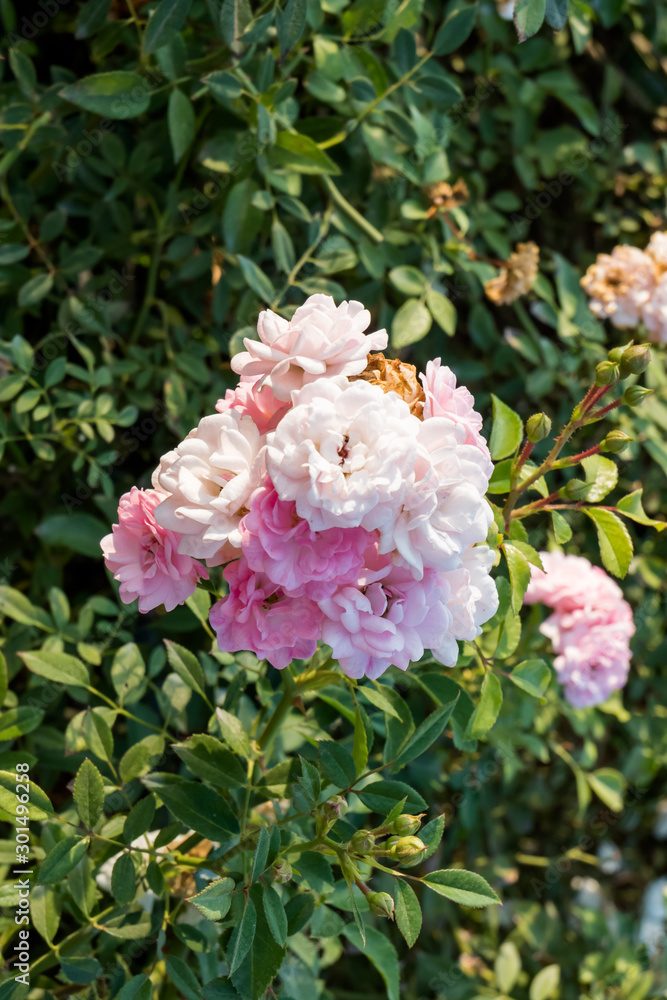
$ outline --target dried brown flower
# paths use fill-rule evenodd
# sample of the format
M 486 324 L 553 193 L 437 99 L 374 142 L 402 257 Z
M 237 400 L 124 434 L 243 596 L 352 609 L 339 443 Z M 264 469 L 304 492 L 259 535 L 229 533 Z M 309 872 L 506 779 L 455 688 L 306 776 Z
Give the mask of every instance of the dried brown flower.
M 422 420 L 423 406 L 426 397 L 417 375 L 416 367 L 396 359 L 388 359 L 382 353 L 368 354 L 366 369 L 358 375 L 349 376 L 350 381 L 363 380 L 375 385 L 379 385 L 385 392 L 394 391 L 408 403 L 411 412 Z
M 533 242 L 517 244 L 516 249 L 511 255 L 500 275 L 486 282 L 484 286 L 488 298 L 496 304 L 508 304 L 514 301 L 529 291 L 538 274 L 539 254 L 539 247 Z
M 446 210 L 462 206 L 469 200 L 469 191 L 466 184 L 462 179 L 458 179 L 453 186 L 446 182 L 440 182 L 429 185 L 424 189 L 433 206 Z

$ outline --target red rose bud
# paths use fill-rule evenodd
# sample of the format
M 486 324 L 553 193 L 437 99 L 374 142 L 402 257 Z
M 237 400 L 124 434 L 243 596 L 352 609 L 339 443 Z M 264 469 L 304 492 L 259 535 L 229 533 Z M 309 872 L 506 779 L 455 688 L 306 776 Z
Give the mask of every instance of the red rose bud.
M 622 452 L 628 443 L 635 439 L 619 430 L 615 430 L 608 433 L 600 445 L 600 450 L 603 452 L 617 453 Z
M 370 911 L 375 915 L 391 919 L 394 919 L 394 902 L 391 896 L 385 892 L 371 892 L 366 897 Z
M 539 413 L 531 416 L 526 423 L 526 435 L 529 441 L 534 444 L 548 437 L 551 431 L 552 421 L 545 413 Z
M 419 829 L 421 825 L 421 821 L 419 816 L 408 814 L 401 814 L 389 827 L 390 832 L 401 837 L 409 836 L 416 833 Z
M 654 391 L 637 385 L 634 385 L 627 388 L 622 398 L 622 403 L 634 407 L 640 405 L 646 396 L 651 395 Z
M 614 384 L 620 379 L 620 372 L 619 365 L 609 361 L 603 361 L 596 366 L 595 385 L 601 387 Z
M 375 837 L 370 831 L 363 829 L 356 832 L 353 836 L 350 842 L 350 848 L 354 854 L 364 855 L 371 853 L 375 846 Z
M 621 378 L 625 378 L 632 374 L 641 374 L 646 370 L 651 360 L 651 352 L 649 346 L 645 345 L 634 345 L 626 349 L 622 355 L 619 364 Z
M 292 867 L 289 862 L 282 860 L 273 864 L 272 869 L 273 881 L 279 884 L 284 884 L 288 882 L 292 879 L 293 873 Z

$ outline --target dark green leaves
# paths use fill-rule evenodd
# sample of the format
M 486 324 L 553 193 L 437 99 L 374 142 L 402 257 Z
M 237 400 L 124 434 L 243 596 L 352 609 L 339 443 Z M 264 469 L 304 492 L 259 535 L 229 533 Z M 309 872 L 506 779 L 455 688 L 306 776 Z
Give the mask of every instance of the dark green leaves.
M 465 42 L 473 30 L 477 14 L 477 3 L 469 3 L 464 0 L 455 0 L 447 6 L 445 19 L 435 38 L 432 50 L 434 55 L 441 56 L 454 52 Z
M 168 44 L 181 29 L 190 8 L 192 0 L 161 0 L 151 17 L 146 28 L 144 40 L 144 52 L 148 55 L 153 53 L 163 46 Z
M 483 907 L 500 903 L 500 899 L 484 878 L 477 874 L 460 869 L 439 870 L 423 877 L 423 883 L 439 894 L 463 906 L 476 907 Z
M 199 893 L 188 900 L 209 920 L 216 921 L 225 917 L 231 906 L 232 901 L 231 894 L 234 889 L 234 881 L 228 876 L 211 882 Z
M 420 933 L 422 922 L 421 908 L 416 895 L 408 882 L 396 877 L 394 889 L 396 924 L 410 948 L 414 945 Z
M 520 42 L 537 33 L 545 19 L 546 9 L 546 0 L 517 0 L 514 12 L 514 22 Z
M 294 47 L 301 37 L 306 25 L 306 13 L 307 5 L 306 0 L 287 0 L 283 11 L 277 10 L 277 19 L 278 39 L 282 56 L 285 54 Z
M 402 766 L 417 758 L 423 753 L 440 737 L 448 722 L 457 703 L 457 699 L 454 700 L 438 708 L 428 716 L 408 739 L 400 751 L 395 763 Z
M 340 170 L 330 157 L 324 151 L 319 149 L 315 141 L 308 136 L 284 131 L 277 134 L 275 147 L 272 151 L 272 157 L 277 164 L 303 174 L 316 174 L 334 175 L 339 174 Z
M 77 811 L 84 825 L 89 828 L 93 826 L 101 814 L 104 798 L 104 785 L 102 777 L 96 767 L 90 760 L 86 759 L 81 765 L 74 782 L 74 800 Z
M 178 163 L 189 147 L 195 136 L 195 115 L 192 103 L 188 97 L 178 88 L 174 88 L 169 96 L 168 117 L 168 125 L 173 154 L 174 162 Z
M 86 686 L 89 682 L 88 669 L 82 661 L 68 654 L 48 649 L 43 649 L 39 651 L 21 654 L 23 660 L 28 668 L 34 673 L 47 679 L 66 685 Z
M 122 70 L 114 70 L 85 77 L 64 87 L 59 93 L 62 98 L 91 112 L 113 119 L 127 119 L 144 113 L 149 108 L 151 84 L 147 79 L 134 72 Z
M 485 736 L 495 723 L 502 705 L 502 689 L 499 679 L 491 671 L 487 671 L 483 681 L 479 701 L 469 721 L 465 736 L 469 739 L 476 739 Z
M 425 810 L 427 806 L 425 800 L 415 790 L 405 783 L 398 781 L 381 780 L 365 786 L 357 793 L 366 807 L 384 816 L 388 814 L 394 805 L 403 798 L 408 797 L 404 808 L 413 814 Z
M 157 773 L 143 778 L 144 784 L 150 789 L 155 792 L 177 819 L 203 836 L 214 841 L 227 839 L 229 835 L 238 832 L 238 821 L 226 801 L 212 789 L 199 783 L 168 773 Z
M 70 836 L 58 842 L 47 855 L 39 868 L 38 881 L 39 885 L 50 885 L 60 882 L 78 863 L 86 853 L 88 846 L 88 838 L 82 838 L 75 836 Z
M 234 930 L 229 945 L 227 959 L 231 977 L 241 965 L 253 942 L 257 920 L 255 904 L 251 898 L 246 897 L 241 918 Z
M 193 773 L 208 783 L 220 788 L 232 788 L 244 785 L 246 778 L 246 772 L 238 757 L 227 749 L 220 740 L 207 734 L 196 734 L 183 744 L 174 744 L 173 749 Z

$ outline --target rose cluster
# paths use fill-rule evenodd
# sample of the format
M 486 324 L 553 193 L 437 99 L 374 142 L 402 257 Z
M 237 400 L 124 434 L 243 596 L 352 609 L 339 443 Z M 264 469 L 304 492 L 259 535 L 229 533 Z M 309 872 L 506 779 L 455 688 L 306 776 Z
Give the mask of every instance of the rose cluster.
M 489 573 L 494 557 L 484 542 L 493 518 L 485 495 L 493 466 L 472 396 L 438 360 L 429 362 L 419 380 L 414 366 L 383 357 L 387 332 L 364 333 L 372 317 L 358 301 L 336 305 L 328 295 L 311 295 L 288 321 L 268 310 L 259 314 L 258 340 L 245 339 L 246 350 L 231 360 L 240 381 L 175 449 L 164 455 L 153 475 L 153 490 L 133 490 L 120 500 L 119 522 L 102 542 L 107 567 L 121 583 L 120 596 L 126 603 L 138 597 L 140 610 L 183 603 L 210 567 L 223 565 L 229 592 L 211 608 L 210 619 L 222 651 L 251 650 L 280 669 L 296 658 L 310 658 L 321 638 L 349 676 L 378 678 L 391 664 L 404 670 L 428 648 L 446 665 L 456 664 L 459 640 L 473 640 L 497 608 L 497 592 Z
M 581 285 L 590 297 L 590 308 L 599 319 L 609 319 L 614 326 L 621 329 L 635 327 L 642 321 L 647 330 L 650 339 L 655 342 L 667 342 L 667 232 L 655 232 L 645 250 L 627 245 L 616 246 L 610 254 L 599 254 L 596 263 L 590 266 L 581 281 Z
M 531 567 L 531 580 L 525 596 L 525 603 L 542 603 L 554 609 L 540 627 L 540 631 L 549 638 L 557 655 L 554 664 L 559 681 L 563 684 L 566 698 L 576 709 L 603 703 L 613 692 L 622 688 L 627 683 L 631 654 L 628 642 L 635 632 L 632 612 L 619 587 L 601 568 L 592 565 L 586 558 L 555 551 L 540 553 L 545 572 L 536 567 Z

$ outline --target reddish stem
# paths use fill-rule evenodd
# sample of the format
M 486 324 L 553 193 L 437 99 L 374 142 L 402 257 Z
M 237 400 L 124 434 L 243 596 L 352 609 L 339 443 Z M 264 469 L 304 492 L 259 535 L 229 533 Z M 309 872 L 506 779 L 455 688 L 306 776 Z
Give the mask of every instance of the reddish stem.
M 568 463 L 559 467 L 566 468 L 579 462 L 584 458 L 600 453 L 600 445 L 598 444 L 576 455 L 569 457 L 564 461 Z
M 589 417 L 597 419 L 603 416 L 610 411 L 620 406 L 622 402 L 622 396 L 620 398 L 593 412 L 589 413 Z

